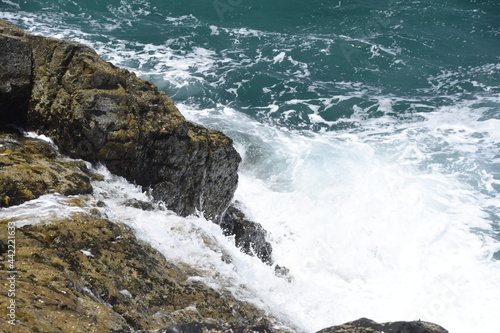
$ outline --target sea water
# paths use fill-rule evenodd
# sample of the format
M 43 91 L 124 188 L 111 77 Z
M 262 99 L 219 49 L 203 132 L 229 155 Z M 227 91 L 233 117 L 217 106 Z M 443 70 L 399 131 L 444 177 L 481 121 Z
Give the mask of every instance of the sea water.
M 273 268 L 241 253 L 217 226 L 200 217 L 181 218 L 161 207 L 147 212 L 123 205 L 126 199 L 151 200 L 139 188 L 97 166 L 106 181 L 94 182 L 94 199 L 106 202 L 105 215 L 133 226 L 140 238 L 150 242 L 172 261 L 188 263 L 205 273 L 195 277 L 216 288 L 231 290 L 237 297 L 257 304 L 297 329 L 309 332 L 365 316 L 380 322 L 421 319 L 438 323 L 453 333 L 495 332 L 500 299 L 500 2 L 492 0 L 405 1 L 401 0 L 368 1 L 226 0 L 114 0 L 105 2 L 89 0 L 28 1 L 0 0 L 0 16 L 35 34 L 76 40 L 95 48 L 102 57 L 147 79 L 169 94 L 187 119 L 224 132 L 232 138 L 243 159 L 239 172 L 240 179 L 235 199 L 241 202 L 247 215 L 267 229 L 275 263 L 290 269 L 288 278 L 275 276 Z M 46 214 L 63 214 L 62 198 L 52 194 L 18 207 L 0 211 L 2 215 L 23 214 L 31 222 Z

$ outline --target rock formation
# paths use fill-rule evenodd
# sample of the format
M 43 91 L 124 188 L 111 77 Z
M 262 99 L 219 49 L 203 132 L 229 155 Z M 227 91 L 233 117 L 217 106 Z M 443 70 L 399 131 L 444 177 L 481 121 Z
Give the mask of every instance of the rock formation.
M 247 220 L 237 206 L 229 204 L 237 184 L 237 169 L 240 158 L 232 146 L 232 141 L 220 132 L 209 130 L 186 121 L 166 95 L 133 74 L 104 61 L 90 48 L 78 43 L 31 35 L 5 21 L 0 20 L 0 207 L 17 205 L 45 194 L 60 192 L 64 205 L 75 208 L 69 217 L 39 219 L 33 226 L 21 217 L 0 218 L 0 268 L 10 272 L 6 239 L 9 225 L 16 224 L 16 255 L 15 262 L 16 324 L 14 328 L 6 321 L 0 321 L 0 330 L 4 332 L 159 332 L 180 333 L 223 332 L 293 332 L 290 326 L 251 304 L 238 300 L 228 292 L 214 289 L 190 277 L 200 275 L 195 269 L 168 260 L 149 245 L 138 241 L 132 231 L 122 224 L 111 222 L 101 211 L 92 196 L 91 175 L 84 161 L 69 160 L 66 156 L 105 164 L 111 171 L 151 190 L 153 196 L 183 216 L 200 211 L 222 227 L 226 234 L 235 236 L 236 245 L 267 263 L 271 263 L 271 249 L 265 238 L 265 230 L 257 223 Z M 447 333 L 440 326 L 419 321 L 378 324 L 365 318 L 357 321 L 325 329 L 319 333 L 376 333 Z M 50 136 L 58 148 L 43 141 L 13 134 L 19 127 Z M 150 203 L 131 200 L 125 204 L 142 209 L 154 209 Z M 0 292 L 0 308 L 7 309 L 12 297 Z M 276 266 L 277 273 L 286 276 L 286 268 Z
M 379 324 L 369 319 L 362 318 L 355 321 L 324 329 L 316 333 L 394 333 L 448 333 L 448 331 L 438 325 L 422 321 L 406 322 L 395 322 Z
M 260 224 L 247 219 L 242 211 L 233 203 L 227 210 L 222 220 L 220 225 L 226 236 L 235 236 L 235 245 L 240 248 L 242 252 L 253 256 L 255 255 L 265 263 L 272 264 L 272 246 L 266 239 L 267 232 L 264 229 Z
M 151 190 L 154 198 L 165 202 L 168 208 L 184 216 L 202 211 L 208 219 L 218 220 L 229 204 L 237 185 L 237 170 L 240 159 L 229 138 L 220 132 L 209 130 L 186 121 L 168 96 L 150 83 L 137 78 L 135 74 L 116 67 L 100 58 L 90 47 L 74 42 L 31 35 L 7 22 L 0 19 L 0 124 L 4 126 L 10 124 L 51 137 L 60 150 L 71 157 L 104 164 L 114 173 Z
M 198 212 L 222 226 L 227 235 L 235 235 L 237 246 L 249 254 L 255 254 L 266 263 L 271 263 L 271 246 L 265 240 L 265 230 L 257 223 L 244 219 L 243 214 L 235 206 L 228 207 L 237 185 L 237 170 L 240 159 L 229 138 L 217 131 L 211 131 L 186 121 L 168 96 L 156 89 L 154 85 L 138 78 L 133 74 L 104 61 L 91 49 L 79 43 L 31 35 L 5 21 L 0 21 L 0 51 L 0 128 L 5 128 L 10 124 L 49 136 L 63 153 L 71 157 L 104 164 L 114 173 L 151 190 L 153 197 L 166 203 L 168 208 L 184 216 Z M 3 188 L 4 197 L 14 197 L 11 192 L 20 190 Z M 25 199 L 39 196 L 28 194 Z M 22 202 L 18 200 L 9 204 L 16 204 Z
M 66 195 L 87 194 L 93 192 L 85 162 L 65 161 L 50 145 L 39 140 L 31 139 L 12 134 L 4 135 L 0 136 L 0 208 L 20 204 L 26 201 L 34 199 L 44 194 L 57 192 Z
M 69 218 L 48 220 L 43 223 L 17 228 L 16 237 L 20 245 L 16 254 L 16 294 L 17 306 L 15 331 L 7 321 L 0 321 L 0 330 L 4 332 L 110 332 L 116 330 L 127 332 L 140 329 L 152 330 L 196 322 L 219 327 L 232 327 L 239 330 L 255 327 L 265 328 L 265 332 L 280 332 L 272 326 L 273 318 L 249 303 L 238 301 L 230 293 L 217 291 L 197 281 L 189 281 L 182 268 L 170 263 L 159 253 L 150 246 L 139 242 L 127 227 L 107 220 L 83 198 L 74 198 L 67 203 L 76 206 L 90 206 L 87 213 L 76 213 Z M 0 238 L 5 240 L 8 220 L 0 220 Z M 0 307 L 5 310 L 10 300 L 3 292 L 0 296 Z M 0 253 L 2 270 L 6 270 L 5 248 Z M 190 275 L 196 274 L 191 268 Z M 14 222 L 22 223 L 22 219 Z

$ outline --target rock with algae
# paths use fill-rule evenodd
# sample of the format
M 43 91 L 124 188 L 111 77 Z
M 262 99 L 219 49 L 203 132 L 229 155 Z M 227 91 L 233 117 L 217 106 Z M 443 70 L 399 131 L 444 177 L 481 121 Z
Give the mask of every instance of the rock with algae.
M 0 121 L 0 128 L 10 124 L 51 137 L 63 153 L 71 157 L 104 164 L 112 172 L 151 190 L 154 197 L 166 203 L 167 207 L 184 216 L 202 211 L 208 219 L 218 220 L 229 205 L 237 185 L 237 170 L 240 158 L 233 146 L 232 140 L 222 133 L 199 126 L 185 120 L 170 98 L 150 83 L 140 79 L 133 73 L 116 67 L 100 58 L 94 50 L 80 43 L 32 35 L 4 20 L 0 20 Z
M 0 207 L 17 205 L 45 194 L 56 192 L 65 195 L 87 194 L 92 192 L 87 166 L 83 161 L 73 161 L 64 160 L 50 144 L 38 139 L 32 139 L 12 134 L 5 134 L 0 136 Z
M 118 223 L 113 223 L 95 213 L 76 213 L 69 218 L 48 220 L 39 224 L 23 226 L 17 229 L 16 238 L 18 246 L 16 254 L 16 296 L 17 304 L 15 332 L 98 332 L 149 330 L 199 323 L 219 327 L 266 327 L 267 332 L 280 332 L 271 324 L 277 321 L 253 305 L 237 300 L 228 292 L 214 290 L 196 279 L 191 280 L 181 268 L 169 262 L 158 252 L 150 246 L 139 241 L 127 227 Z M 0 220 L 1 239 L 6 239 L 7 223 L 23 224 L 21 220 Z M 0 307 L 6 308 L 10 299 L 3 292 L 0 296 Z M 0 330 L 13 332 L 11 324 L 1 321 Z M 5 250 L 2 246 L 0 266 L 6 271 Z M 82 206 L 88 205 L 84 199 L 74 199 L 73 204 L 79 200 Z

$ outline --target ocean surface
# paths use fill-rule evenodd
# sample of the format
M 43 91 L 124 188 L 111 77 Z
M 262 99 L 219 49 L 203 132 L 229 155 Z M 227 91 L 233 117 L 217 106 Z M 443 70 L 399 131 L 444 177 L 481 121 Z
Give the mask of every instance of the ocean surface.
M 200 279 L 215 287 L 230 290 L 241 299 L 252 301 L 299 330 L 310 332 L 365 316 L 380 322 L 422 319 L 440 324 L 453 333 L 498 333 L 498 313 L 500 309 L 500 0 L 347 0 L 335 1 L 261 0 L 0 0 L 0 16 L 35 34 L 75 40 L 91 46 L 106 60 L 133 71 L 166 92 L 188 119 L 230 135 L 243 158 L 236 197 L 250 218 L 262 224 L 274 249 L 274 261 L 290 269 L 291 282 L 274 275 L 273 268 L 239 252 L 217 226 L 198 216 L 183 218 L 161 210 L 145 212 L 120 204 L 127 198 L 151 199 L 138 188 L 100 167 L 107 180 L 95 183 L 95 198 L 107 202 L 106 214 L 135 228 L 139 236 L 160 249 L 170 260 L 188 263 L 207 273 Z M 34 222 L 50 214 L 69 214 L 55 194 L 0 212 L 5 215 L 30 216 Z M 221 261 L 221 252 L 230 254 L 232 263 Z

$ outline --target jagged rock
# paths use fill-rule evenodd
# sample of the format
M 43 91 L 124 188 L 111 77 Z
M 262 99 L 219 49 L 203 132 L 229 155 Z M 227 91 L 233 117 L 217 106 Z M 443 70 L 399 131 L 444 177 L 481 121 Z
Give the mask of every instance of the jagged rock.
M 271 328 L 274 319 L 251 304 L 236 300 L 230 293 L 215 290 L 196 280 L 189 280 L 182 269 L 171 263 L 150 246 L 139 242 L 128 228 L 120 224 L 113 223 L 95 214 L 79 213 L 67 219 L 56 219 L 33 225 L 17 228 L 16 237 L 19 243 L 16 254 L 16 297 L 17 301 L 16 320 L 16 332 L 100 332 L 146 330 L 154 331 L 161 328 L 187 327 L 194 322 L 219 327 L 268 327 L 267 332 L 280 332 Z M 12 222 L 18 223 L 23 221 L 0 220 L 0 239 L 7 239 L 7 223 Z M 4 292 L 0 297 L 0 306 L 6 309 L 9 299 Z M 0 330 L 10 331 L 11 326 L 5 321 L 0 321 Z M 2 253 L 0 268 L 8 271 L 6 259 Z M 82 201 L 81 206 L 90 205 Z
M 432 323 L 420 321 L 406 322 L 395 322 L 379 324 L 369 319 L 362 318 L 355 321 L 325 329 L 324 329 L 316 333 L 448 333 L 448 331 L 440 326 Z
M 242 252 L 251 255 L 255 255 L 265 263 L 272 264 L 272 246 L 266 239 L 267 232 L 265 230 L 260 224 L 247 219 L 242 211 L 233 203 L 227 210 L 221 221 L 220 225 L 223 231 L 226 236 L 235 236 L 235 240 L 236 246 L 240 248 Z
M 40 140 L 31 139 L 12 134 L 0 136 L 0 207 L 17 205 L 45 194 L 57 192 L 66 195 L 87 194 L 92 192 L 92 188 L 86 165 L 83 161 L 64 161 L 59 159 L 59 155 L 51 145 Z
M 5 126 L 9 123 L 50 136 L 63 153 L 71 157 L 105 164 L 110 171 L 151 190 L 154 197 L 165 202 L 167 207 L 184 216 L 200 211 L 209 219 L 218 220 L 232 198 L 237 185 L 237 170 L 240 159 L 230 139 L 220 132 L 209 130 L 186 121 L 168 96 L 150 83 L 140 79 L 134 74 L 104 61 L 90 48 L 80 43 L 31 35 L 5 21 L 0 20 L 0 56 L 0 125 Z

